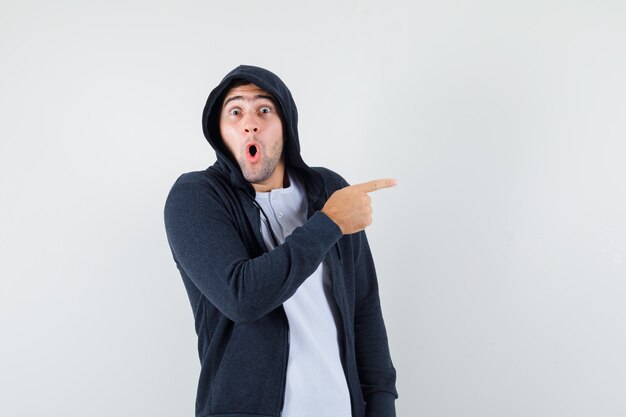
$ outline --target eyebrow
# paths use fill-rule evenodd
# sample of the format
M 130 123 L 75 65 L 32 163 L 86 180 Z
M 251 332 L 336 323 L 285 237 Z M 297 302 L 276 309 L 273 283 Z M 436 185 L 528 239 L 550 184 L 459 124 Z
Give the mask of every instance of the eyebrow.
M 243 96 L 234 96 L 225 100 L 222 107 L 223 109 L 230 102 L 234 100 L 243 99 Z M 253 99 L 253 100 L 262 99 L 267 99 L 274 103 L 274 100 L 272 96 L 266 95 L 256 95 Z

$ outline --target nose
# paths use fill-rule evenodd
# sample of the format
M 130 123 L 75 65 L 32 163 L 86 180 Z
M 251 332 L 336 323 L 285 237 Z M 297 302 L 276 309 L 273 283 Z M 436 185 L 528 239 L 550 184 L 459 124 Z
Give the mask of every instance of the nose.
M 259 125 L 258 127 L 258 123 L 256 120 L 253 116 L 248 116 L 244 121 L 243 125 L 245 133 L 249 133 L 251 132 L 255 133 L 258 131 Z

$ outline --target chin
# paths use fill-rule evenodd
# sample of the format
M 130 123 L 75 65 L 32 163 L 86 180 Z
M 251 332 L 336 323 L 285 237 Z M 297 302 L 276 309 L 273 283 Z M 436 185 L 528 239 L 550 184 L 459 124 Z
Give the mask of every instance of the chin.
M 248 182 L 253 183 L 260 183 L 264 182 L 270 178 L 271 176 L 271 172 L 268 176 L 267 174 L 262 172 L 258 173 L 244 172 L 243 173 L 244 177 Z

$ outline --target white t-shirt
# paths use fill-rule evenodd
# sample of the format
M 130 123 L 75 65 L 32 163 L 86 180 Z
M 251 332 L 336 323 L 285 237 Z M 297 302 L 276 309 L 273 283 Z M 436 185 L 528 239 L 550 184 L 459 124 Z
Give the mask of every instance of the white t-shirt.
M 290 343 L 283 417 L 351 417 L 350 396 L 340 357 L 336 320 L 339 318 L 332 293 L 332 286 L 326 265 L 323 261 L 314 273 L 304 281 L 293 296 L 283 304 L 289 322 L 290 332 Z M 305 189 L 298 179 L 289 175 L 290 186 L 268 192 L 256 192 L 256 199 L 267 215 L 277 240 L 281 243 L 298 227 L 307 220 L 307 203 Z M 274 245 L 265 218 L 261 215 L 262 224 L 261 229 L 266 245 L 272 249 Z

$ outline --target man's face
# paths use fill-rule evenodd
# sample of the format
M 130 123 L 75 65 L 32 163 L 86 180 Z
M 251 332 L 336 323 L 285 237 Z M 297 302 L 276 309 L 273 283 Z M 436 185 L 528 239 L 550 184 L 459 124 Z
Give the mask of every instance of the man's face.
M 219 123 L 221 136 L 225 144 L 238 163 L 246 180 L 252 184 L 256 191 L 268 191 L 275 188 L 282 188 L 284 177 L 284 162 L 282 156 L 284 144 L 282 122 L 278 111 L 278 107 L 269 93 L 253 84 L 249 84 L 232 88 L 226 95 L 222 106 Z

